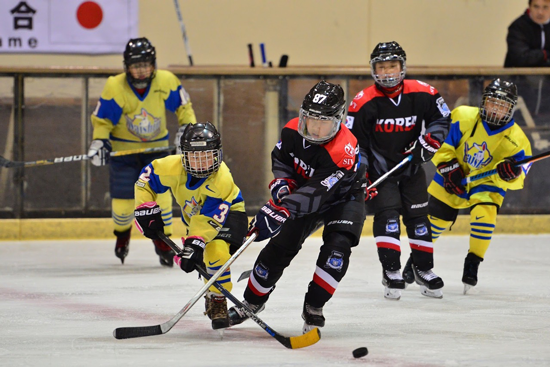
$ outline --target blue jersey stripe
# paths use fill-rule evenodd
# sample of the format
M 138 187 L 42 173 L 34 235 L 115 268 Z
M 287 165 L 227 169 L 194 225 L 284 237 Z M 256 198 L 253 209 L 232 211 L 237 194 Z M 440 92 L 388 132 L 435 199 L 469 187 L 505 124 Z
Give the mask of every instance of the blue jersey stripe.
M 152 164 L 151 163 L 142 170 L 142 174 L 147 169 L 145 168 L 150 167 L 151 173 L 149 176 L 149 185 L 154 192 L 160 194 L 160 193 L 164 193 L 170 188 L 165 186 L 160 182 L 159 176 L 155 174 Z
M 118 123 L 122 114 L 122 108 L 118 105 L 114 99 L 106 100 L 100 97 L 100 107 L 96 115 L 98 118 L 110 120 L 115 127 Z
M 449 132 L 445 141 L 445 143 L 446 143 L 456 148 L 457 148 L 463 135 L 460 129 L 459 122 L 457 121 L 456 123 L 452 123 L 450 127 Z
M 180 91 L 182 88 L 182 86 L 178 86 L 177 90 L 173 91 L 170 91 L 168 98 L 165 101 L 165 107 L 170 111 L 175 113 L 178 108 L 182 105 L 182 101 Z

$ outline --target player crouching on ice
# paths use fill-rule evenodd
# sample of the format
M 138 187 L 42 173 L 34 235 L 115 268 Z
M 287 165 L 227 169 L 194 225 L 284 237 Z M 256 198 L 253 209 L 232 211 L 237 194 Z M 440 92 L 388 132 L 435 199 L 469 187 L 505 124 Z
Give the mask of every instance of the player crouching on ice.
M 456 219 L 459 209 L 470 208 L 470 233 L 469 250 L 465 260 L 462 281 L 464 285 L 464 294 L 477 283 L 478 268 L 486 253 L 496 226 L 497 213 L 503 202 L 507 190 L 517 190 L 523 188 L 524 179 L 528 168 L 524 171 L 521 166 L 515 166 L 513 162 L 531 157 L 531 147 L 529 141 L 522 130 L 514 121 L 512 117 L 518 98 L 517 87 L 512 83 L 496 78 L 484 90 L 480 107 L 459 106 L 452 111 L 452 124 L 447 139 L 431 161 L 438 167 L 435 176 L 428 189 L 431 196 L 428 204 L 434 244 L 442 233 L 452 225 Z M 465 177 L 497 168 L 498 174 L 474 181 L 464 186 L 462 181 Z
M 314 86 L 304 98 L 298 117 L 289 121 L 282 130 L 281 139 L 272 152 L 272 168 L 275 178 L 269 185 L 272 197 L 257 213 L 250 226 L 250 232 L 258 231 L 257 241 L 270 239 L 256 260 L 245 291 L 243 303 L 256 313 L 262 311 L 275 285 L 298 252 L 309 235 L 323 225 L 323 244 L 320 249 L 313 278 L 305 295 L 302 317 L 305 321 L 303 333 L 325 325 L 323 306 L 330 300 L 348 268 L 351 248 L 358 245 L 365 217 L 364 210 L 364 189 L 361 185 L 364 181 L 365 173 L 360 171 L 360 159 L 357 140 L 343 124 L 346 104 L 343 90 L 340 86 L 322 81 Z M 229 311 L 231 325 L 240 324 L 248 318 L 241 308 L 233 307 Z
M 248 219 L 245 212 L 245 206 L 240 190 L 235 184 L 228 168 L 222 160 L 222 147 L 220 134 L 210 122 L 186 125 L 181 138 L 181 155 L 174 155 L 159 159 L 144 167 L 138 180 L 135 185 L 136 208 L 135 213 L 136 225 L 145 236 L 152 239 L 158 239 L 157 232 L 162 231 L 164 226 L 160 209 L 155 201 L 158 195 L 170 190 L 181 208 L 183 222 L 187 230 L 187 237 L 182 239 L 184 247 L 182 252 L 174 257 L 174 261 L 187 273 L 193 272 L 196 266 L 206 267 L 207 272 L 212 276 L 242 244 L 247 232 Z M 221 329 L 229 326 L 226 298 L 212 285 L 205 297 L 205 313 L 212 321 L 212 329 Z M 228 292 L 233 288 L 229 269 L 217 280 Z

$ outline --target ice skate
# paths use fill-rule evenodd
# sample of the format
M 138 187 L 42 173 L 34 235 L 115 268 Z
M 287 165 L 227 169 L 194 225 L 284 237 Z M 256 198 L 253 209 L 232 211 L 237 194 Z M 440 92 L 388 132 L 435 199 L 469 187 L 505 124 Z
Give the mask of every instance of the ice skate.
M 124 264 L 125 257 L 129 254 L 129 245 L 131 233 L 131 228 L 123 232 L 113 231 L 117 238 L 115 246 L 115 256 L 120 259 L 122 264 Z
M 484 260 L 473 253 L 468 253 L 465 259 L 463 274 L 462 281 L 464 285 L 464 289 L 463 294 L 467 294 L 469 290 L 473 287 L 477 285 L 478 280 L 477 275 L 480 262 Z
M 316 308 L 310 305 L 304 301 L 302 317 L 304 321 L 303 330 L 303 334 L 304 334 L 316 328 L 324 327 L 325 323 L 325 319 L 323 315 L 323 308 Z
M 441 289 L 443 288 L 444 284 L 443 280 L 438 276 L 430 269 L 425 271 L 419 270 L 413 263 L 412 267 L 416 283 L 420 286 L 421 293 L 422 295 L 434 298 L 442 298 L 443 294 Z
M 405 286 L 406 288 L 408 284 L 412 284 L 415 280 L 414 274 L 412 268 L 412 254 L 411 254 L 403 270 L 403 271 L 402 275 L 405 282 Z
M 401 296 L 401 290 L 405 288 L 405 283 L 403 279 L 399 270 L 393 271 L 383 270 L 383 276 L 382 283 L 385 287 L 384 294 L 384 298 L 392 300 L 399 300 Z
M 227 303 L 225 296 L 214 292 L 208 291 L 205 297 L 205 310 L 204 314 L 208 316 L 212 321 L 212 329 L 217 330 L 226 328 L 230 326 L 228 314 Z M 220 333 L 220 336 L 223 336 L 223 333 Z
M 245 321 L 249 318 L 246 314 L 243 309 L 237 306 L 235 306 L 230 308 L 228 312 L 229 322 L 230 326 L 236 325 L 240 324 Z M 245 299 L 242 303 L 246 306 L 255 314 L 262 312 L 265 308 L 265 304 L 257 305 L 252 304 L 248 303 Z
M 175 254 L 173 250 L 162 241 L 160 240 L 153 240 L 153 242 L 155 246 L 155 251 L 156 253 L 159 257 L 159 263 L 163 266 L 169 267 L 173 267 L 173 258 Z

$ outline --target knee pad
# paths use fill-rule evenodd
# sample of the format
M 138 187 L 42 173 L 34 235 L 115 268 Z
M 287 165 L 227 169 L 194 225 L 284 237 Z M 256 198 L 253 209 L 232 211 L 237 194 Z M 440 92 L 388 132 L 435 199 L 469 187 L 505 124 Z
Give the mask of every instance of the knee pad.
M 321 248 L 316 265 L 331 277 L 338 282 L 342 279 L 348 269 L 351 252 L 353 241 L 350 235 L 338 232 L 334 232 L 327 235 Z M 316 276 L 320 276 L 317 271 L 316 272 Z
M 432 240 L 431 228 L 431 224 L 427 216 L 422 216 L 420 217 L 412 218 L 404 221 L 409 239 L 414 239 L 426 241 L 431 242 Z
M 470 216 L 470 247 L 469 252 L 473 253 L 483 259 L 490 244 L 491 239 L 496 226 L 496 219 L 498 208 L 496 205 L 478 204 L 471 209 Z
M 398 211 L 394 209 L 385 210 L 375 215 L 373 225 L 373 234 L 375 238 L 381 236 L 385 236 L 392 237 L 398 239 L 400 238 L 400 215 Z
M 204 252 L 204 262 L 206 266 L 207 272 L 211 275 L 215 274 L 220 268 L 230 258 L 229 249 L 229 244 L 222 240 L 213 240 L 206 245 Z M 216 281 L 229 291 L 232 291 L 231 274 L 230 269 L 227 269 Z M 214 292 L 220 292 L 213 286 L 208 289 Z
M 114 223 L 114 230 L 118 232 L 124 232 L 131 228 L 134 217 L 134 213 L 135 203 L 133 199 L 112 199 L 111 205 L 112 209 L 112 216 Z

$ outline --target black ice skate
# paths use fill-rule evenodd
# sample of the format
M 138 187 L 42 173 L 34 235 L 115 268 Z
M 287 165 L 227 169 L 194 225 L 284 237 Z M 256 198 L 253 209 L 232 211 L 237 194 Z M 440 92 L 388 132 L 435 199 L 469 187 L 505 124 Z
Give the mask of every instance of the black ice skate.
M 425 271 L 419 270 L 416 265 L 413 264 L 412 267 L 416 283 L 420 286 L 421 294 L 429 297 L 438 298 L 442 298 L 443 294 L 441 289 L 443 288 L 444 284 L 443 280 L 438 276 L 430 269 Z
M 464 285 L 464 289 L 463 294 L 467 294 L 468 291 L 473 287 L 477 285 L 478 278 L 477 277 L 479 265 L 482 260 L 484 259 L 472 253 L 468 253 L 465 259 L 463 274 L 462 281 Z
M 407 284 L 412 284 L 415 280 L 414 274 L 412 268 L 412 254 L 411 254 L 403 270 L 403 274 L 402 275 L 405 282 L 405 286 L 407 286 Z
M 212 329 L 217 330 L 226 328 L 230 326 L 228 314 L 227 303 L 225 296 L 212 292 L 208 291 L 205 297 L 205 313 L 212 321 Z
M 245 314 L 244 310 L 237 306 L 234 306 L 229 309 L 228 313 L 230 326 L 236 325 L 240 324 L 250 318 Z M 255 314 L 259 313 L 265 309 L 265 304 L 257 305 L 252 304 L 248 303 L 245 299 L 242 303 L 246 306 Z
M 155 251 L 156 253 L 159 257 L 159 261 L 162 266 L 171 267 L 173 267 L 173 258 L 175 254 L 173 250 L 166 245 L 163 241 L 159 240 L 153 240 L 153 242 L 155 246 Z
M 317 327 L 324 327 L 325 323 L 325 319 L 323 315 L 323 308 L 316 308 L 310 305 L 304 301 L 302 317 L 304 321 L 303 330 L 303 334 L 307 333 Z
M 401 290 L 405 288 L 405 283 L 403 279 L 399 270 L 393 271 L 383 270 L 383 276 L 382 283 L 385 287 L 384 294 L 384 298 L 392 300 L 399 300 L 401 296 Z
M 115 246 L 115 256 L 119 258 L 122 264 L 124 264 L 125 257 L 129 254 L 129 245 L 131 233 L 131 228 L 126 231 L 122 232 L 114 231 L 114 233 L 117 238 Z

